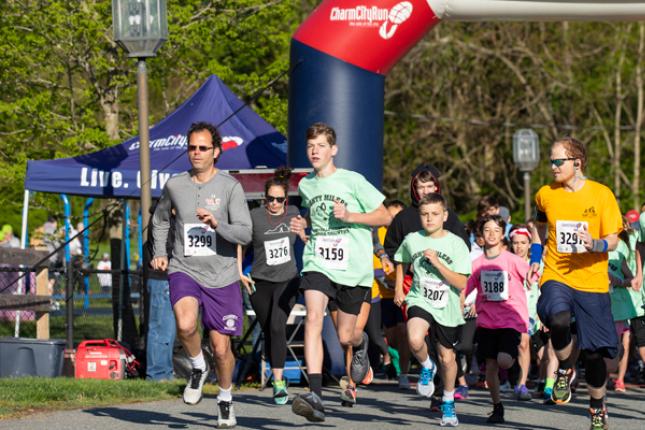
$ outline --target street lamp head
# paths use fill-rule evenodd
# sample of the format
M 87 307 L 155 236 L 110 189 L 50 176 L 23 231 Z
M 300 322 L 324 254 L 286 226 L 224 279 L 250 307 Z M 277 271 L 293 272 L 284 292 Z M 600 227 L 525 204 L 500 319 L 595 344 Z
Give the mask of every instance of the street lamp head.
M 525 171 L 526 172 L 534 170 L 537 166 L 540 158 L 539 151 L 539 139 L 537 134 L 531 129 L 520 129 L 515 132 L 513 136 L 513 158 L 515 163 L 521 171 Z
M 167 15 L 166 0 L 112 0 L 112 12 L 115 41 L 127 51 L 129 56 L 138 58 L 155 56 L 158 49 L 168 37 Z

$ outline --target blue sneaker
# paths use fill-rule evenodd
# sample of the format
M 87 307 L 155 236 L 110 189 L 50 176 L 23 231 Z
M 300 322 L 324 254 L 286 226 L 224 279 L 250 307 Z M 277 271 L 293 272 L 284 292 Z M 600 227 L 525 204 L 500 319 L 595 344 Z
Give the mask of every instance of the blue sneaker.
M 429 368 L 422 367 L 417 385 L 417 393 L 425 397 L 431 397 L 434 392 L 435 388 L 433 380 L 436 371 L 436 367 L 435 363 L 431 361 L 431 367 Z
M 454 396 L 455 400 L 463 400 L 468 398 L 469 396 L 469 387 L 466 385 L 459 385 L 455 390 Z
M 455 401 L 444 401 L 441 407 L 442 417 L 440 422 L 440 426 L 445 427 L 445 426 L 454 427 L 458 426 L 459 423 L 457 417 L 455 409 Z

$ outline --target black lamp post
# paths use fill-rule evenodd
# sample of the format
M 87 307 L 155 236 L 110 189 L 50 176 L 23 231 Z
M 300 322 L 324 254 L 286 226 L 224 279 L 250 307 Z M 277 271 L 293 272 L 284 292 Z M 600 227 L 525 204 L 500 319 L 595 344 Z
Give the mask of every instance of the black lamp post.
M 540 155 L 539 152 L 539 136 L 531 129 L 520 129 L 515 132 L 513 136 L 513 158 L 515 163 L 523 174 L 525 198 L 525 222 L 530 218 L 531 208 L 530 172 L 536 168 L 539 162 Z

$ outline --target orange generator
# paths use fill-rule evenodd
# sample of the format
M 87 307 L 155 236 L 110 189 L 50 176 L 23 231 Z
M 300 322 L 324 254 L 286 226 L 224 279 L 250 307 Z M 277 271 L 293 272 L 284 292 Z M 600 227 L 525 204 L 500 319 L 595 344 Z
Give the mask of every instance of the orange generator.
M 81 342 L 76 350 L 75 367 L 75 377 L 81 379 L 85 378 L 96 379 L 107 379 L 118 380 L 138 375 L 137 369 L 139 364 L 134 355 L 117 341 L 113 339 L 104 339 L 102 340 L 89 340 Z

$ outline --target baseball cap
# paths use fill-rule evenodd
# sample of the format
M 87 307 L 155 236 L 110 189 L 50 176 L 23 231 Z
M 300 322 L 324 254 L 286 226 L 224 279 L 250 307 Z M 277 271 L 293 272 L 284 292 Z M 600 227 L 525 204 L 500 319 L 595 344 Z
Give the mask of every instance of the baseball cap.
M 639 217 L 640 215 L 637 210 L 631 209 L 625 213 L 625 216 L 630 224 L 634 223 L 639 221 Z

